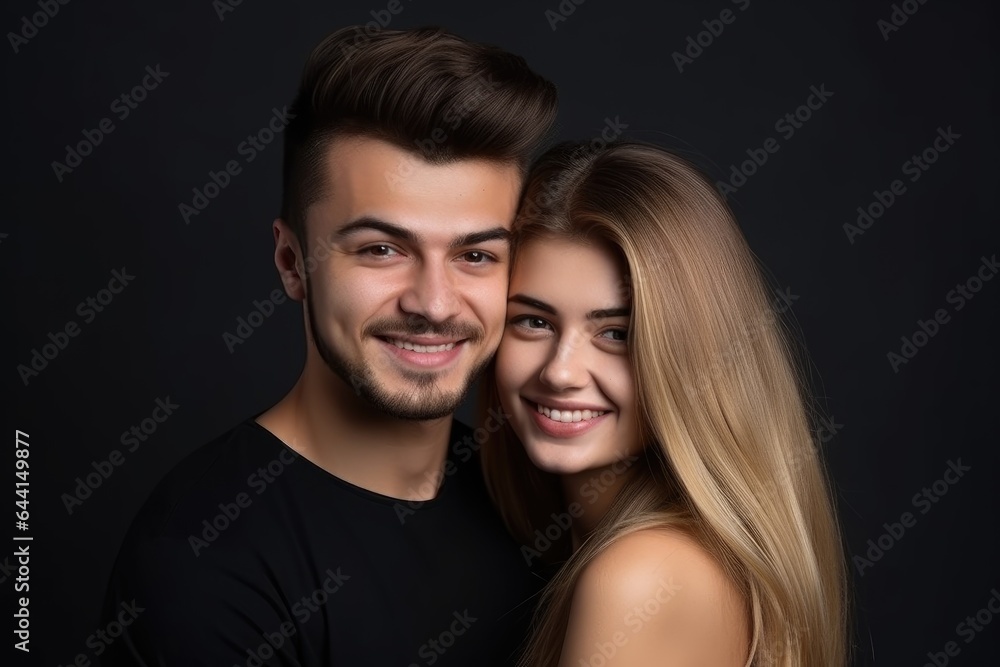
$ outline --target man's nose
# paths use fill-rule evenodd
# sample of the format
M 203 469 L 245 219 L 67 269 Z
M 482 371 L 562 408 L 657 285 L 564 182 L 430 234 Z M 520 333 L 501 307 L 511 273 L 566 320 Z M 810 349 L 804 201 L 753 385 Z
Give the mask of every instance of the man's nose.
M 400 297 L 400 307 L 406 313 L 420 316 L 432 323 L 440 323 L 455 317 L 461 312 L 461 301 L 453 281 L 453 277 L 446 266 L 439 262 L 422 264 L 413 275 L 410 284 Z

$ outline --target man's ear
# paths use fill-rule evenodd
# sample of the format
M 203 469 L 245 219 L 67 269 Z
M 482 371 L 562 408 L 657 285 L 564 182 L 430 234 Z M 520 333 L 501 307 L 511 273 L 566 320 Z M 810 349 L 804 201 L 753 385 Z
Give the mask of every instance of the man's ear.
M 275 244 L 274 261 L 286 293 L 290 299 L 297 301 L 303 301 L 305 297 L 305 270 L 304 261 L 301 254 L 301 246 L 297 237 L 288 224 L 281 218 L 276 218 L 272 224 Z

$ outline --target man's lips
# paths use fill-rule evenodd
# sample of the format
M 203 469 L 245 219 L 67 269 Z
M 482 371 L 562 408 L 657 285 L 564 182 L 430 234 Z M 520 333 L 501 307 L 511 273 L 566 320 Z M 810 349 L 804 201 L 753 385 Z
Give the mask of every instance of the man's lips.
M 451 349 L 466 339 L 462 339 L 445 337 L 432 337 L 388 335 L 377 337 L 400 348 L 424 353 L 431 352 L 445 351 Z
M 408 365 L 431 369 L 440 369 L 450 364 L 459 357 L 467 339 L 418 337 L 408 336 L 376 336 L 383 348 L 396 359 L 401 361 Z

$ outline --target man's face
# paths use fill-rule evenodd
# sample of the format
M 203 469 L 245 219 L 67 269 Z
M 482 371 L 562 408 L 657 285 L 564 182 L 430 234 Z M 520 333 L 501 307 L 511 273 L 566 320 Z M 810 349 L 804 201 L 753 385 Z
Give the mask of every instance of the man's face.
M 393 418 L 431 420 L 453 413 L 497 348 L 504 322 L 509 256 L 508 237 L 522 180 L 517 166 L 469 159 L 435 166 L 416 155 L 374 138 L 335 138 L 327 152 L 327 195 L 309 208 L 306 221 L 307 239 L 327 239 L 330 255 L 306 276 L 307 317 L 313 345 L 324 362 L 350 389 Z M 312 241 L 305 250 L 312 254 Z

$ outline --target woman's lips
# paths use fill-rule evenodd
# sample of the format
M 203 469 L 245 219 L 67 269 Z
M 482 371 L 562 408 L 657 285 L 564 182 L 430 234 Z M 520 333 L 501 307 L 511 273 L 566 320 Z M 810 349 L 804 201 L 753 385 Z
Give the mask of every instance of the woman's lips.
M 558 438 L 571 438 L 587 432 L 594 428 L 604 421 L 611 413 L 607 411 L 598 416 L 571 422 L 556 421 L 538 411 L 538 403 L 522 399 L 537 427 L 548 436 Z

